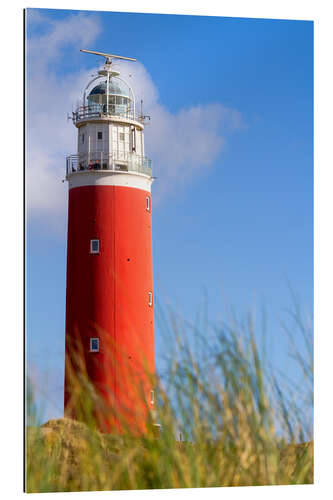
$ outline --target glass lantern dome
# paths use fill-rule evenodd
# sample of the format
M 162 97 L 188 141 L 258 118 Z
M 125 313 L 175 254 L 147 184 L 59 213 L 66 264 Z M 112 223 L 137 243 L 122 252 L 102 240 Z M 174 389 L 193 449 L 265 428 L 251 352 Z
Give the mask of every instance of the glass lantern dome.
M 123 82 L 114 78 L 112 78 L 109 83 L 108 94 L 108 112 L 117 115 L 127 115 L 130 111 L 131 105 L 130 88 Z M 88 102 L 88 106 L 98 106 L 103 108 L 103 112 L 106 112 L 107 106 L 107 81 L 105 80 L 94 87 L 90 92 L 87 98 Z

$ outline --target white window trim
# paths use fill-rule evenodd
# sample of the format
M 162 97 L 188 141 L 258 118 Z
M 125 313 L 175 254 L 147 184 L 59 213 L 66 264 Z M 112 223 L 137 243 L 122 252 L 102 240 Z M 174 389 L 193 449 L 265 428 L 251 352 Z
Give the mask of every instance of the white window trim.
M 150 211 L 150 198 L 148 195 L 146 198 L 146 209 L 149 213 Z
M 100 252 L 100 240 L 98 239 L 91 239 L 90 242 L 90 253 L 93 254 L 99 254 Z M 97 242 L 96 241 L 98 242 L 98 249 L 97 251 L 93 250 L 93 242 Z
M 150 403 L 153 404 L 155 403 L 155 394 L 154 390 L 150 390 Z
M 149 291 L 148 294 L 148 303 L 150 307 L 152 307 L 153 301 L 153 295 L 152 291 Z
M 98 338 L 90 338 L 90 351 L 88 352 L 99 352 L 100 350 L 100 339 Z M 97 341 L 98 345 L 98 348 L 97 349 L 93 349 L 92 346 L 93 341 Z

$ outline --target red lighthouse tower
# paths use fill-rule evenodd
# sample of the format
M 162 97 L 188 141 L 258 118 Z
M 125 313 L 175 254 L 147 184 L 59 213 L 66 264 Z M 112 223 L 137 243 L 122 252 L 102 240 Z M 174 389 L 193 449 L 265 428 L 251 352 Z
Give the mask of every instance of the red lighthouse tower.
M 144 154 L 144 118 L 136 114 L 134 93 L 130 85 L 112 67 L 113 58 L 134 59 L 91 51 L 83 51 L 103 56 L 106 60 L 105 65 L 89 83 L 84 90 L 82 103 L 71 116 L 78 132 L 78 146 L 76 154 L 68 156 L 66 178 L 69 185 L 68 220 L 66 314 L 65 415 L 75 418 L 82 418 L 81 404 L 88 386 L 93 388 L 95 405 L 93 413 L 100 429 L 109 432 L 128 426 L 144 432 L 148 412 L 154 409 L 154 390 L 151 376 L 155 369 L 154 352 L 152 247 L 151 212 L 151 193 L 152 175 L 151 162 Z M 77 384 L 84 376 L 88 385 Z

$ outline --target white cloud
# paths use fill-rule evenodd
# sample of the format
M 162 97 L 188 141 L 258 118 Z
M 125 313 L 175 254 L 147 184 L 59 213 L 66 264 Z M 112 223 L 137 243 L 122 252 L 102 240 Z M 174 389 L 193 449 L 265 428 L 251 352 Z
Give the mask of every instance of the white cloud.
M 213 103 L 182 109 L 177 113 L 173 114 L 164 106 L 160 103 L 158 91 L 150 76 L 142 64 L 120 62 L 116 64 L 124 76 L 132 75 L 128 78 L 132 83 L 137 99 L 137 106 L 140 106 L 140 100 L 144 98 L 144 112 L 151 116 L 151 121 L 145 129 L 145 144 L 146 154 L 153 159 L 154 176 L 159 177 L 154 186 L 154 205 L 162 200 L 170 192 L 174 193 L 177 188 L 182 189 L 195 177 L 197 177 L 214 164 L 226 143 L 226 133 L 231 132 L 244 127 L 244 122 L 240 111 L 225 107 L 220 103 Z
M 67 185 L 61 182 L 65 174 L 65 156 L 76 149 L 76 130 L 71 122 L 66 122 L 66 116 L 80 97 L 83 89 L 90 77 L 91 71 L 77 72 L 59 75 L 55 69 L 63 59 L 65 49 L 71 48 L 69 54 L 76 54 L 80 48 L 93 46 L 96 38 L 102 31 L 97 15 L 78 13 L 58 21 L 50 21 L 44 17 L 38 16 L 30 17 L 32 23 L 43 22 L 44 32 L 39 37 L 32 35 L 28 42 L 27 117 L 27 204 L 29 220 L 47 223 L 47 228 L 64 230 L 67 205 Z M 240 112 L 225 107 L 219 103 L 198 106 L 172 113 L 160 102 L 157 88 L 142 63 L 118 63 L 116 65 L 133 86 L 137 99 L 137 106 L 144 98 L 144 112 L 151 116 L 151 123 L 145 128 L 146 154 L 153 159 L 154 174 L 159 179 L 154 185 L 154 203 L 161 201 L 169 193 L 175 191 L 175 185 L 182 189 L 193 179 L 213 165 L 226 143 L 225 133 L 242 127 L 242 118 Z
M 81 94 L 83 84 L 89 77 L 91 72 L 76 72 L 66 75 L 59 76 L 53 66 L 64 58 L 63 50 L 69 45 L 75 53 L 83 46 L 89 46 L 100 32 L 100 24 L 98 18 L 94 15 L 79 14 L 68 16 L 65 20 L 54 22 L 42 15 L 36 15 L 34 10 L 28 12 L 28 28 L 30 21 L 35 24 L 43 23 L 44 33 L 40 36 L 33 36 L 28 40 L 27 47 L 27 161 L 26 192 L 28 220 L 37 222 L 52 230 L 56 229 L 63 233 L 66 226 L 65 222 L 67 203 L 67 185 L 63 181 L 65 174 L 65 155 L 74 151 L 76 142 L 76 131 L 72 123 L 66 120 L 67 114 L 71 112 L 73 104 Z
M 43 67 L 59 60 L 65 47 L 70 47 L 75 50 L 93 42 L 101 31 L 99 19 L 95 14 L 89 14 L 79 13 L 70 15 L 66 18 L 60 21 L 56 21 L 50 20 L 42 14 L 32 15 L 32 23 L 42 23 L 48 28 L 45 33 L 39 36 L 33 37 L 29 40 L 29 57 L 36 69 L 37 66 Z M 28 12 L 28 24 L 31 16 Z

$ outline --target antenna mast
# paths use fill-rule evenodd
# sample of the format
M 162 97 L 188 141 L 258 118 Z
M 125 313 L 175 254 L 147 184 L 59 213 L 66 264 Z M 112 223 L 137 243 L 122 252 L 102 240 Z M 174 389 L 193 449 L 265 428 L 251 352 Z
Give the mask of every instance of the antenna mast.
M 96 51 L 88 50 L 84 49 L 80 49 L 81 52 L 97 55 L 104 57 L 105 57 L 107 66 L 112 64 L 112 59 L 117 58 L 115 59 L 120 59 L 132 61 L 136 61 L 136 59 L 134 58 L 127 57 L 111 54 L 104 53 Z

